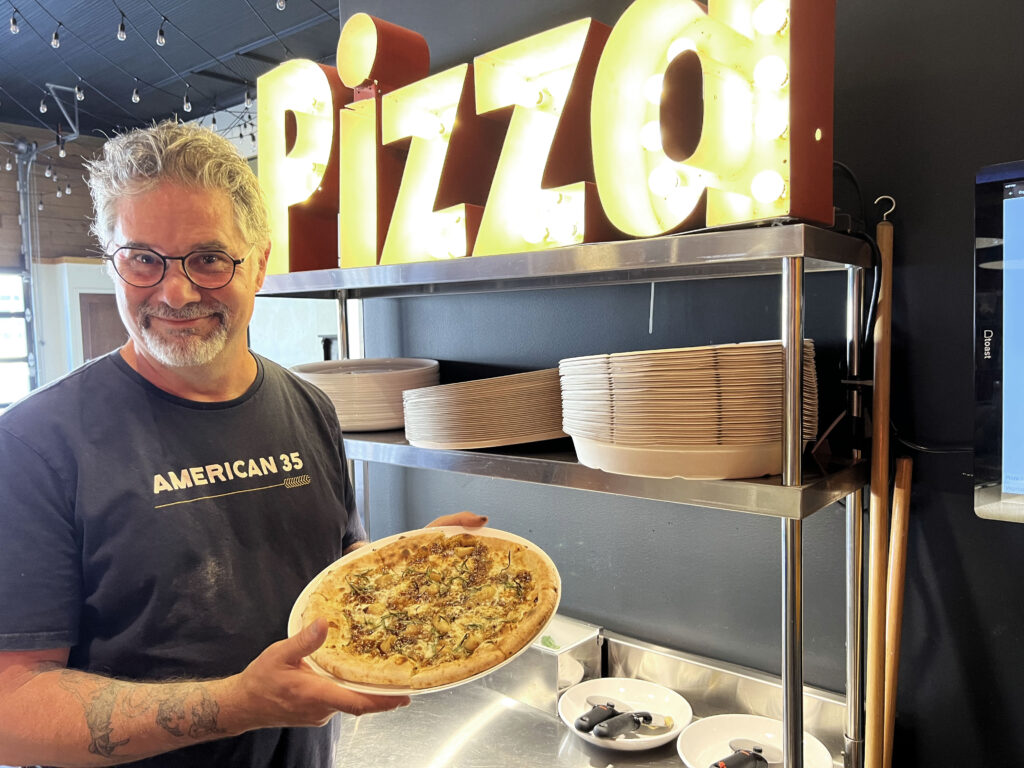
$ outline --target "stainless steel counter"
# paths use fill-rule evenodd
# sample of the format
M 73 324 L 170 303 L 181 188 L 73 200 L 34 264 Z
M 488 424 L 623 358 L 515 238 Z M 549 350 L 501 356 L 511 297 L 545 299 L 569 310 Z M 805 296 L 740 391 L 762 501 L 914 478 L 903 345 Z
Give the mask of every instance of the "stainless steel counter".
M 410 706 L 394 712 L 354 717 L 343 715 L 335 768 L 361 768 L 387 766 L 410 768 L 609 768 L 613 766 L 683 766 L 673 742 L 658 748 L 637 752 L 623 752 L 591 746 L 577 737 L 556 717 L 477 684 L 468 684 L 452 689 L 413 697 Z

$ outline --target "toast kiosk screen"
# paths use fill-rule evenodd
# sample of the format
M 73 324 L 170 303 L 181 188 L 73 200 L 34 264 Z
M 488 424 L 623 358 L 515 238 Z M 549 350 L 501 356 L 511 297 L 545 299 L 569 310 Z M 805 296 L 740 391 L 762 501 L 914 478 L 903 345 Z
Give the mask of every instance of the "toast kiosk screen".
M 1024 161 L 985 168 L 978 174 L 976 187 L 975 312 L 975 511 L 980 517 L 1024 523 Z

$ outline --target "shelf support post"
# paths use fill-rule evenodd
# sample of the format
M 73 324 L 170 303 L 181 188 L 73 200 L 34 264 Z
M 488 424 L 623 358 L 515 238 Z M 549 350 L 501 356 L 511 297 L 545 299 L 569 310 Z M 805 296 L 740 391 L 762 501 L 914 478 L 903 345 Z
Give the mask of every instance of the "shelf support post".
M 865 651 L 863 629 L 863 598 L 865 591 L 863 560 L 863 489 L 858 489 L 846 498 L 846 645 L 847 651 L 846 674 L 846 721 L 844 745 L 844 768 L 861 768 L 864 758 L 864 700 L 863 677 Z M 865 276 L 863 267 L 847 267 L 847 372 L 850 383 L 849 410 L 854 432 L 851 456 L 854 461 L 862 460 L 861 440 L 863 436 L 863 396 L 859 384 L 861 373 L 861 354 L 863 343 L 863 301 Z
M 782 519 L 782 585 L 783 761 L 785 768 L 803 768 L 802 573 L 802 520 Z M 783 484 L 787 486 L 799 485 L 802 481 L 802 411 L 804 311 L 804 264 L 802 255 L 782 258 L 781 334 L 785 375 L 783 441 Z

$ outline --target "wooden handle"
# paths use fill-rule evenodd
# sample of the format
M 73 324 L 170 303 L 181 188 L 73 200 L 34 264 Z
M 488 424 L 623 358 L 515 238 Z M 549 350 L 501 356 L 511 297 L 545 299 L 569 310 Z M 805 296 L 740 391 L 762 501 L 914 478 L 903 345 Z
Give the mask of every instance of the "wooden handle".
M 867 609 L 865 704 L 865 768 L 882 768 L 884 717 L 884 674 L 885 606 L 888 524 L 890 377 L 893 227 L 889 221 L 881 221 L 877 227 L 876 236 L 880 254 L 880 282 L 874 332 L 874 347 L 870 513 L 869 520 L 868 604 Z
M 885 651 L 883 768 L 891 768 L 896 706 L 896 699 L 906 563 L 906 551 L 909 521 L 909 507 L 911 491 L 912 461 L 908 458 L 900 458 L 897 463 L 893 499 L 887 582 Z

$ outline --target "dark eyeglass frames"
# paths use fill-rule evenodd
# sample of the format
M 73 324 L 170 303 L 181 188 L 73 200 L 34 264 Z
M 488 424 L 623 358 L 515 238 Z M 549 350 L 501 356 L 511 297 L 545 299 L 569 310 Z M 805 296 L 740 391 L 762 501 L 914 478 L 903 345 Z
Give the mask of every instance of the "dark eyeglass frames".
M 145 288 L 157 286 L 165 278 L 168 261 L 181 261 L 185 276 L 197 287 L 205 289 L 216 289 L 224 287 L 233 279 L 237 266 L 243 263 L 255 247 L 254 243 L 241 259 L 234 259 L 224 251 L 208 249 L 198 250 L 181 257 L 168 257 L 149 249 L 125 246 L 119 247 L 110 254 L 104 254 L 103 258 L 109 260 L 122 280 L 135 287 Z

